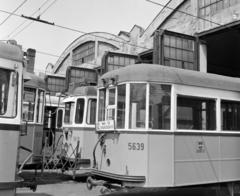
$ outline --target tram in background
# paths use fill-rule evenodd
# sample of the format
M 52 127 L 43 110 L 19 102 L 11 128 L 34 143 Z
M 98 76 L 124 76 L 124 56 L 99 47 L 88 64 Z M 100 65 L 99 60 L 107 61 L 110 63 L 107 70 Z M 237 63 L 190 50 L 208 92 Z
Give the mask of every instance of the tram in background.
M 240 167 L 240 79 L 193 71 L 151 64 L 135 64 L 106 73 L 98 81 L 98 98 L 96 131 L 99 138 L 93 151 L 94 159 L 94 168 L 92 172 L 94 176 L 87 179 L 87 187 L 91 190 L 93 186 L 101 185 L 115 189 L 130 187 L 144 187 L 149 189 L 155 187 L 163 187 L 166 192 L 170 188 L 181 190 L 189 186 L 196 187 L 200 185 L 211 190 L 222 191 L 221 187 L 227 187 L 231 195 L 239 195 Z
M 43 129 L 43 120 L 45 100 L 46 88 L 44 80 L 38 76 L 31 73 L 28 73 L 31 79 L 24 84 L 23 100 L 22 113 L 22 117 L 24 121 L 27 121 L 28 125 L 27 131 L 26 135 L 21 136 L 20 140 L 19 161 L 19 165 L 25 164 L 21 167 L 27 169 L 34 168 L 36 169 L 41 166 L 43 159 L 42 161 Z
M 76 169 L 92 169 L 92 150 L 95 144 L 95 128 L 97 93 L 96 87 L 97 81 L 97 74 L 95 70 L 91 69 L 84 68 L 78 67 L 68 67 L 66 75 L 66 86 L 68 90 L 68 97 L 65 98 L 63 102 L 65 103 L 65 113 L 63 127 L 63 146 L 62 155 L 64 159 L 70 162 L 70 165 L 74 165 Z M 67 163 L 65 167 L 68 167 Z
M 9 196 L 14 196 L 16 193 L 16 188 L 28 186 L 34 190 L 37 188 L 35 183 L 27 185 L 24 180 L 16 176 L 17 171 L 18 159 L 18 151 L 20 139 L 21 131 L 25 132 L 24 124 L 22 124 L 22 102 L 23 82 L 30 78 L 24 76 L 24 61 L 23 54 L 22 50 L 18 47 L 15 41 L 10 41 L 12 42 L 6 43 L 0 42 L 0 109 L 0 174 L 0 195 Z

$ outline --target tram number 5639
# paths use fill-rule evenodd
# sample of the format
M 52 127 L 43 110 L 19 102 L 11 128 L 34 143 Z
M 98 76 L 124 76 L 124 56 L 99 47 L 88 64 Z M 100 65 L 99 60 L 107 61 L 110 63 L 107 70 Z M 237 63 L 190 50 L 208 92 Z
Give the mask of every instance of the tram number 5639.
M 128 150 L 144 150 L 144 143 L 133 143 L 129 142 L 128 145 Z

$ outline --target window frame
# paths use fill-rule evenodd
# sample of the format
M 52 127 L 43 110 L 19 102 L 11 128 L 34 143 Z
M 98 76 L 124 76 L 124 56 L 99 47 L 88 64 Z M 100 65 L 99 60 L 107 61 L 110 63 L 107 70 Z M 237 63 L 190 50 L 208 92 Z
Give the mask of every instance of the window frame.
M 97 98 L 89 98 L 87 101 L 87 105 L 86 120 L 86 124 L 89 125 L 95 125 L 96 123 L 96 119 L 97 105 Z M 90 119 L 88 123 L 88 120 L 89 113 L 90 115 L 89 120 L 91 116 L 92 101 L 96 101 L 95 115 L 93 116 L 95 116 L 94 123 L 92 124 L 89 123 L 90 122 L 92 121 Z
M 74 123 L 77 124 L 83 124 L 84 123 L 85 115 L 86 111 L 85 113 L 85 104 L 86 106 L 85 101 L 86 103 L 85 98 L 79 98 L 75 101 L 76 105 L 75 108 L 75 112 Z M 81 104 L 82 104 L 82 103 L 79 102 L 82 101 L 83 99 L 83 109 L 81 107 L 80 109 L 81 113 L 80 116 L 82 114 L 81 122 L 76 121 L 79 120 L 77 118 L 78 114 L 77 116 L 78 109 L 78 105 Z
M 76 106 L 76 103 L 73 101 L 68 101 L 70 102 L 65 102 L 65 106 L 64 117 L 64 124 L 72 125 L 74 122 L 74 118 L 75 120 L 74 115 L 75 110 Z M 67 121 L 65 120 L 67 112 L 66 111 L 66 104 L 68 104 L 69 103 L 74 104 L 74 106 L 71 105 L 70 107 L 69 118 L 69 122 L 65 122 Z M 72 122 L 70 121 L 71 117 L 71 109 L 73 109 L 72 114 Z

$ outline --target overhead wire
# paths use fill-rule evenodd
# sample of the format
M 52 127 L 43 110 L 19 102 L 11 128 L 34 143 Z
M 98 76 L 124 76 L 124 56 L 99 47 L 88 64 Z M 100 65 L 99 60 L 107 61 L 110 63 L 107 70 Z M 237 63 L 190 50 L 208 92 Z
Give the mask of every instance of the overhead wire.
M 0 26 L 4 23 L 17 11 L 22 5 L 26 3 L 27 0 L 26 0 L 14 10 L 3 22 L 1 22 Z
M 21 23 L 18 27 L 13 30 L 9 35 L 2 39 L 4 40 L 10 36 L 12 34 L 18 29 L 27 21 L 29 20 L 26 19 L 25 21 Z M 42 6 L 35 11 L 31 16 L 33 16 L 37 11 L 38 13 L 39 9 L 40 9 L 50 0 L 46 0 L 48 1 L 45 1 L 44 5 L 43 3 Z M 28 24 L 28 26 L 29 26 L 29 25 Z M 25 28 L 24 27 L 24 29 L 25 29 Z M 22 30 L 21 29 L 21 31 L 22 31 Z M 15 36 L 14 35 L 14 37 L 15 37 Z

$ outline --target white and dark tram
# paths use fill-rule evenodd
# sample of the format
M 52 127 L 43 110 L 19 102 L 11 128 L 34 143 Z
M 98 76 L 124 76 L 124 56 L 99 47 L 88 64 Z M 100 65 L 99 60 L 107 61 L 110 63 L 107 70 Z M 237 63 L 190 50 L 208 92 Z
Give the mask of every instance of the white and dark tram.
M 20 136 L 24 131 L 25 133 L 27 128 L 22 122 L 22 102 L 23 82 L 30 79 L 27 75 L 24 74 L 24 64 L 23 53 L 21 49 L 17 46 L 15 41 L 7 43 L 0 42 L 0 195 L 9 196 L 15 196 L 17 187 L 29 187 L 34 190 L 36 190 L 36 182 L 27 182 L 20 178 L 16 175 L 17 171 L 18 159 L 18 152 L 20 141 Z
M 225 184 L 232 195 L 239 193 L 240 171 L 240 79 L 193 71 L 151 64 L 137 64 L 105 73 L 98 82 L 98 97 L 96 127 L 98 139 L 93 152 L 94 162 L 93 177 L 87 178 L 87 186 L 90 190 L 93 186 L 102 185 L 108 188 L 116 188 L 115 184 L 125 187 L 147 187 L 182 188 L 190 186 L 207 186 L 213 188 Z

